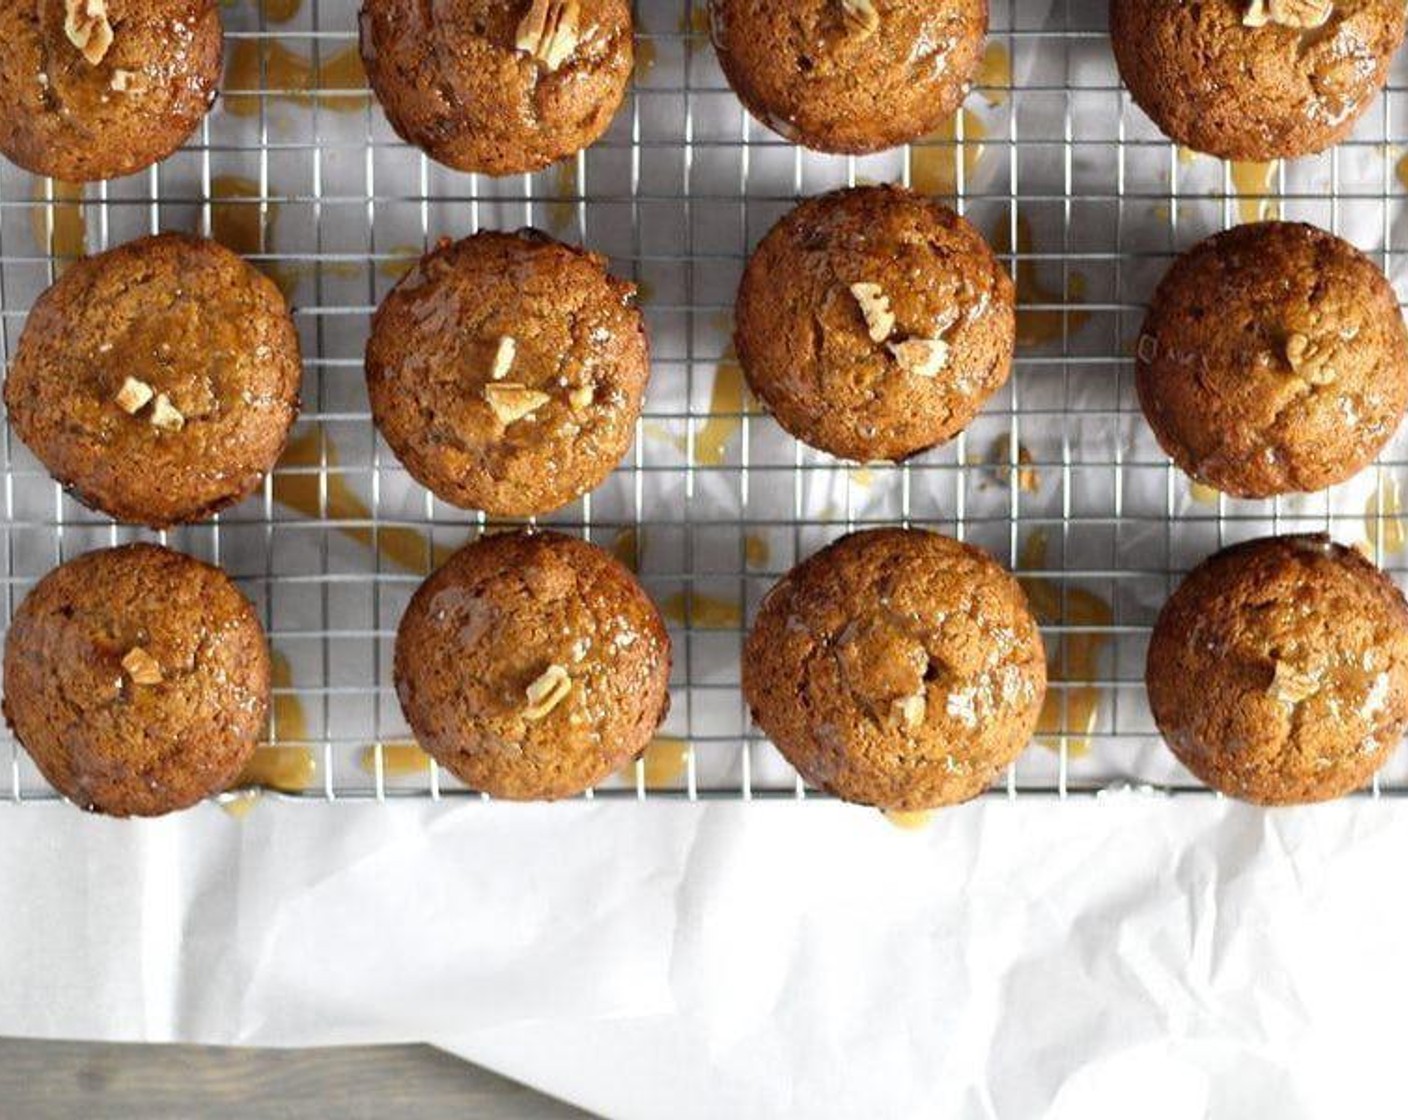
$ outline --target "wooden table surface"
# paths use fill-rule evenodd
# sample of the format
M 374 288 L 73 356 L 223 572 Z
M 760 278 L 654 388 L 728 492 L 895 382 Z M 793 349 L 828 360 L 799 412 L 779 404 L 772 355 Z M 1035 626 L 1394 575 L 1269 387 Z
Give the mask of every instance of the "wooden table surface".
M 591 1115 L 427 1046 L 356 1047 L 310 1050 L 281 1050 L 50 1042 L 0 1038 L 0 1116 L 10 1120 L 288 1120 L 312 1117 L 345 1120 L 424 1120 L 460 1117 L 483 1120 L 578 1120 Z

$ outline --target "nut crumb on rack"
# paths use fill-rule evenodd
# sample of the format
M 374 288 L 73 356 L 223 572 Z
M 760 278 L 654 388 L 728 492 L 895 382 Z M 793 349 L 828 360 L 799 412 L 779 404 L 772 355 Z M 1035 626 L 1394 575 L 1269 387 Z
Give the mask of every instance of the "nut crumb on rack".
M 531 8 L 518 25 L 515 42 L 516 48 L 533 56 L 540 66 L 548 72 L 556 71 L 570 58 L 578 43 L 579 0 L 533 0 Z
M 848 24 L 862 37 L 874 34 L 880 27 L 880 15 L 872 0 L 841 0 L 842 11 Z
M 491 380 L 501 381 L 511 369 L 516 359 L 516 341 L 512 336 L 504 335 L 498 341 L 491 369 Z
M 114 397 L 114 402 L 128 414 L 135 415 L 150 402 L 155 394 L 150 385 L 136 378 L 127 376 Z
M 567 670 L 561 665 L 551 664 L 541 675 L 528 685 L 525 691 L 529 706 L 523 711 L 524 719 L 533 720 L 542 719 L 558 706 L 571 692 L 572 682 Z
M 143 685 L 152 685 L 161 683 L 163 679 L 160 662 L 141 646 L 134 646 L 124 656 L 121 661 L 122 666 L 134 684 Z
M 949 345 L 941 339 L 924 339 L 914 338 L 888 344 L 888 348 L 902 370 L 920 377 L 933 378 L 946 366 L 949 353 Z
M 550 400 L 547 394 L 516 383 L 495 382 L 484 386 L 484 397 L 489 406 L 501 423 L 509 425 L 530 415 Z
M 1290 28 L 1305 30 L 1317 29 L 1327 22 L 1333 12 L 1333 0 L 1249 0 L 1242 22 L 1246 27 L 1262 27 L 1270 23 Z
M 97 66 L 106 55 L 114 40 L 114 33 L 108 18 L 105 0 L 65 0 L 65 34 L 72 45 L 77 48 L 91 65 Z
M 869 282 L 858 282 L 850 285 L 850 291 L 859 306 L 866 323 L 868 333 L 871 340 L 878 343 L 886 340 L 894 330 L 895 316 L 890 306 L 889 298 L 878 284 Z

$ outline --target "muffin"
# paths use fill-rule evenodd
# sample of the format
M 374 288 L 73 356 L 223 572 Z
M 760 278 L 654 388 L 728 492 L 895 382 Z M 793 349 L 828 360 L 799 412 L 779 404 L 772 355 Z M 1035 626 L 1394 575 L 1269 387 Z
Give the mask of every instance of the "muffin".
M 234 253 L 211 241 L 172 232 L 140 239 L 77 262 L 40 297 L 29 314 L 5 382 L 4 396 L 14 430 L 60 483 L 79 500 L 118 519 L 158 527 L 203 519 L 252 493 L 280 455 L 297 412 L 301 370 L 298 339 L 284 299 L 275 284 Z
M 1389 63 L 1404 37 L 1404 4 L 1399 0 L 1179 0 L 1111 0 L 1111 38 L 1119 71 L 1133 98 L 1167 136 L 1185 147 L 1226 159 L 1264 161 L 1302 156 L 1325 150 L 1346 136 L 1385 84 Z
M 749 384 L 790 434 L 833 455 L 852 460 L 900 460 L 951 438 L 963 429 L 1009 376 L 1015 340 L 1014 285 L 978 231 L 940 202 L 892 185 L 841 189 L 804 201 L 771 228 L 747 264 L 737 298 L 735 346 Z
M 988 0 L 736 0 L 710 0 L 711 35 L 723 72 L 744 105 L 762 123 L 789 140 L 823 152 L 869 153 L 900 145 L 934 131 L 960 107 L 982 58 L 988 23 Z
M 37 584 L 17 610 L 5 640 L 3 709 L 8 723 L 49 783 L 79 807 L 116 816 L 153 816 L 184 808 L 232 784 L 252 755 L 264 726 L 270 695 L 270 660 L 264 633 L 252 606 L 221 570 L 160 546 L 138 543 L 85 554 L 56 568 Z
M 193 132 L 215 100 L 221 75 L 222 31 L 217 0 L 0 0 L 0 152 L 27 171 L 74 182 L 114 178 L 142 170 L 171 154 Z
M 605 132 L 622 101 L 634 64 L 633 27 L 629 0 L 470 0 L 432 7 L 421 0 L 366 0 L 360 14 L 360 50 L 369 81 L 396 133 L 450 168 L 499 176 L 537 170 L 588 147 Z
M 411 475 L 447 503 L 503 516 L 529 516 L 557 509 L 602 483 L 630 447 L 650 371 L 644 320 L 635 304 L 635 286 L 606 274 L 603 258 L 529 230 L 513 234 L 485 232 L 457 242 L 443 241 L 397 284 L 376 311 L 366 352 L 366 376 L 375 424 Z
M 1010 574 L 979 549 L 925 530 L 881 529 L 847 535 L 797 566 L 767 594 L 745 645 L 742 670 L 744 694 L 757 724 L 808 782 L 847 800 L 891 810 L 922 810 L 961 802 L 977 796 L 1015 759 L 1033 735 L 1045 695 L 1046 664 L 1041 636 L 1022 590 Z
M 1371 461 L 1393 434 L 1408 403 L 1408 340 L 1393 288 L 1369 258 L 1344 241 L 1308 225 L 1276 222 L 1239 226 L 1201 242 L 1177 259 L 1158 287 L 1137 344 L 1136 385 L 1142 409 L 1161 446 L 1187 474 L 1218 490 L 1247 499 L 1321 489 L 1350 477 Z
M 669 706 L 670 642 L 659 613 L 629 571 L 606 552 L 583 541 L 555 533 L 514 532 L 484 537 L 458 551 L 417 590 L 399 626 L 393 672 L 400 705 L 422 748 L 472 788 L 508 800 L 559 799 L 589 789 L 645 750 Z
M 1356 551 L 1333 543 L 1323 535 L 1268 537 L 1227 548 L 1202 563 L 1185 580 L 1160 612 L 1149 646 L 1146 673 L 1148 697 L 1156 723 L 1172 751 L 1199 779 L 1229 796 L 1264 804 L 1307 803 L 1339 797 L 1365 784 L 1398 744 L 1408 721 L 1408 604 L 1390 579 Z

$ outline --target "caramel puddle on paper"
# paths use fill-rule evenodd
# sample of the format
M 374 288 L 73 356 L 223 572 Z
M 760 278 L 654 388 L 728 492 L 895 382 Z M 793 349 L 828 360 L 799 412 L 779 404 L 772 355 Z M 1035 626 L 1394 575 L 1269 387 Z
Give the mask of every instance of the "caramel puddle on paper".
M 409 244 L 399 244 L 389 249 L 389 256 L 378 264 L 377 269 L 383 276 L 398 280 L 423 256 L 421 246 Z
M 430 758 L 418 744 L 409 741 L 386 742 L 381 747 L 383 774 L 385 778 L 406 777 L 428 772 L 430 768 Z M 377 751 L 375 746 L 367 746 L 361 753 L 359 765 L 364 772 L 375 776 Z
M 275 40 L 240 40 L 235 44 L 224 79 L 224 88 L 241 91 L 224 94 L 225 110 L 236 116 L 249 117 L 259 115 L 261 96 L 255 91 L 269 90 L 269 99 L 311 105 L 316 101 L 324 111 L 355 112 L 366 108 L 370 95 L 358 48 L 355 44 L 322 58 L 316 76 L 312 60 L 294 53 Z
M 1074 336 L 1090 318 L 1090 312 L 1074 308 L 1085 299 L 1086 279 L 1083 273 L 1073 270 L 1068 271 L 1065 295 L 1044 286 L 1038 274 L 1038 263 L 1030 257 L 1034 244 L 1030 220 L 1019 213 L 1017 220 L 1017 259 L 1014 280 L 1017 300 L 1016 329 L 1018 347 L 1033 347 L 1063 339 L 1063 318 L 1068 318 L 1069 327 L 1065 337 Z M 1009 221 L 1000 220 L 990 240 L 994 252 L 1000 256 L 1012 253 Z M 1038 304 L 1067 306 L 1033 307 Z
M 643 781 L 645 789 L 658 789 L 676 785 L 687 771 L 690 748 L 689 741 L 671 736 L 655 736 L 639 758 L 643 766 Z M 636 760 L 631 760 L 617 774 L 627 785 L 634 786 L 636 782 Z
M 638 38 L 635 45 L 634 81 L 639 82 L 644 80 L 655 67 L 658 57 L 658 49 L 653 39 Z
M 1238 208 L 1240 221 L 1244 223 L 1279 219 L 1281 215 L 1281 202 L 1272 193 L 1280 161 L 1261 162 L 1235 161 L 1230 164 L 1230 172 L 1234 190 L 1239 197 Z
M 272 250 L 279 209 L 278 203 L 262 201 L 261 188 L 255 180 L 239 176 L 225 175 L 212 178 L 210 204 L 212 239 L 247 258 L 268 253 Z M 258 261 L 252 263 L 277 284 L 286 299 L 291 299 L 297 283 L 299 269 L 278 262 Z
M 733 341 L 732 315 L 721 311 L 714 319 L 715 325 L 727 332 L 728 341 L 716 366 L 707 421 L 696 432 L 694 444 L 694 461 L 696 465 L 717 466 L 723 463 L 727 445 L 742 428 L 742 413 L 756 410 L 746 389 L 746 384 Z
M 1059 750 L 1058 737 L 1065 733 L 1070 758 L 1086 755 L 1099 710 L 1102 690 L 1090 682 L 1098 677 L 1100 654 L 1110 639 L 1107 633 L 1064 633 L 1058 638 L 1055 656 L 1047 665 L 1050 682 L 1071 683 L 1078 687 L 1048 691 L 1037 725 L 1037 741 L 1051 749 Z M 1061 588 L 1047 579 L 1019 575 L 1019 580 L 1040 623 L 1076 626 L 1108 626 L 1112 621 L 1112 609 L 1104 599 L 1084 589 L 1068 586 L 1063 598 Z M 1034 530 L 1021 549 L 1018 571 L 1045 567 L 1049 540 L 1044 530 Z
M 910 187 L 922 194 L 950 196 L 958 193 L 960 162 L 965 187 L 970 183 L 985 151 L 984 141 L 988 134 L 985 124 L 974 112 L 965 108 L 961 110 L 936 130 L 911 147 L 909 157 Z M 992 108 L 1006 101 L 1012 78 L 1010 60 L 1007 50 L 1002 44 L 994 42 L 988 45 L 974 79 L 973 87 L 982 87 L 980 95 Z M 962 141 L 958 140 L 960 119 L 962 128 Z
M 86 220 L 82 206 L 84 194 L 82 185 L 55 180 L 35 180 L 32 195 L 33 200 L 42 204 L 31 209 L 30 213 L 34 242 L 39 252 L 54 257 L 53 275 L 59 276 L 76 260 L 86 254 Z
M 641 544 L 639 530 L 634 527 L 626 527 L 617 532 L 608 548 L 617 560 L 634 573 L 639 573 L 639 565 Z
M 681 16 L 677 23 L 677 29 L 680 34 L 688 36 L 703 36 L 707 39 L 711 34 L 710 17 L 705 3 L 697 3 Z M 692 44 L 686 43 L 687 48 Z
M 745 536 L 744 547 L 745 561 L 747 566 L 753 568 L 765 568 L 770 560 L 770 545 L 767 539 L 760 534 L 750 533 Z
M 456 547 L 439 542 L 430 550 L 424 533 L 412 528 L 389 526 L 380 529 L 377 539 L 381 558 L 411 572 L 423 575 L 436 568 L 453 554 Z M 275 500 L 309 518 L 317 519 L 323 516 L 320 498 L 320 479 L 317 473 L 280 474 L 275 472 L 273 490 Z M 330 521 L 366 521 L 371 519 L 371 511 L 363 500 L 350 488 L 343 474 L 329 471 L 327 475 L 326 519 Z M 290 442 L 280 462 L 280 466 L 317 467 L 321 463 L 318 430 L 312 429 Z M 370 548 L 373 542 L 371 525 L 339 525 L 335 527 L 347 536 Z M 336 447 L 327 441 L 327 465 L 334 468 L 338 461 Z
M 1369 494 L 1365 504 L 1364 525 L 1366 536 L 1371 548 L 1385 555 L 1394 555 L 1402 553 L 1408 540 L 1408 529 L 1402 516 L 1403 509 L 1399 484 L 1396 479 L 1381 477 L 1375 490 Z
M 935 814 L 932 810 L 907 811 L 899 810 L 882 810 L 882 814 L 889 823 L 899 829 L 906 831 L 917 831 L 926 828 L 932 821 Z
M 1192 481 L 1189 487 L 1190 498 L 1196 503 L 1214 506 L 1218 505 L 1220 497 L 1220 492 L 1212 487 L 1200 482 Z
M 737 603 L 697 592 L 689 596 L 684 592 L 677 592 L 667 597 L 661 605 L 662 613 L 670 620 L 682 625 L 690 625 L 695 629 L 727 629 L 739 627 L 742 621 L 741 608 Z
M 1395 166 L 1395 171 L 1396 177 L 1400 185 L 1408 190 L 1408 153 L 1398 159 Z
M 554 165 L 551 170 L 553 176 L 555 197 L 545 203 L 549 226 L 552 232 L 561 235 L 567 233 L 573 228 L 578 207 L 574 197 L 577 193 L 577 157 L 571 156 Z
M 316 775 L 316 763 L 312 749 L 306 746 L 274 745 L 262 742 L 232 787 L 234 795 L 221 802 L 222 810 L 237 818 L 242 818 L 249 813 L 265 788 L 288 792 L 301 792 L 311 785 Z M 273 698 L 273 729 L 281 742 L 299 743 L 308 741 L 307 721 L 300 699 L 292 693 L 276 692 Z M 271 654 L 271 676 L 275 690 L 292 688 L 292 674 L 286 656 L 274 650 Z

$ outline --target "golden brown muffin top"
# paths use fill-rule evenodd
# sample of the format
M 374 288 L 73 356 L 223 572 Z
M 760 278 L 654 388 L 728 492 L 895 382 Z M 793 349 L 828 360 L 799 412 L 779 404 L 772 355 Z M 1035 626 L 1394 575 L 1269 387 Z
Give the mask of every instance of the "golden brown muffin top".
M 976 796 L 1028 745 L 1046 693 L 1046 664 L 1041 637 L 1020 586 L 990 556 L 975 547 L 923 530 L 882 529 L 849 534 L 797 566 L 768 593 L 746 642 L 742 686 L 756 722 L 808 781 L 847 800 L 889 809 L 916 810 L 957 803 Z
M 216 0 L 0 0 L 0 151 L 28 171 L 74 182 L 110 178 L 133 173 L 171 154 L 195 128 L 215 99 L 221 72 L 222 29 Z
M 1145 680 L 1154 717 L 1170 748 L 1199 779 L 1232 796 L 1264 804 L 1302 803 L 1336 798 L 1366 783 L 1399 742 L 1408 721 L 1408 604 L 1390 579 L 1356 551 L 1331 542 L 1327 537 L 1308 535 L 1258 539 L 1223 550 L 1194 569 L 1166 604 L 1152 633 Z
M 399 626 L 395 656 L 395 679 L 401 706 L 421 746 L 471 787 L 506 800 L 556 799 L 575 795 L 601 781 L 644 750 L 669 707 L 670 642 L 659 613 L 627 569 L 600 548 L 562 534 L 514 532 L 487 536 L 461 549 L 417 590 Z
M 962 430 L 1009 375 L 1015 336 L 1014 290 L 1011 281 L 977 230 L 945 205 L 897 186 L 843 189 L 805 200 L 774 226 L 749 260 L 737 297 L 735 346 L 751 387 L 788 431 L 810 444 L 849 460 L 902 459 L 948 439 Z
M 1306 224 L 1270 222 L 1235 227 L 1199 243 L 1176 260 L 1158 287 L 1137 344 L 1136 382 L 1142 407 L 1161 445 L 1187 474 L 1219 490 L 1246 498 L 1317 490 L 1350 477 L 1370 461 L 1394 433 L 1408 402 L 1408 339 L 1393 288 L 1372 261 L 1348 243 Z
M 5 383 L 5 401 L 17 433 L 55 477 L 81 500 L 121 520 L 160 526 L 201 519 L 251 493 L 277 461 L 297 412 L 301 368 L 297 335 L 282 295 L 272 281 L 218 242 L 167 232 L 139 239 L 77 262 L 39 298 L 29 315 Z
M 607 129 L 622 100 L 634 66 L 633 25 L 629 0 L 463 0 L 454 4 L 434 4 L 416 0 L 366 0 L 360 15 L 361 52 L 370 83 L 397 133 L 441 162 L 459 170 L 500 175 L 538 170 L 591 144 Z
M 1192 149 L 1228 159 L 1265 160 L 1306 155 L 1324 150 L 1349 132 L 1383 86 L 1389 64 L 1404 36 L 1404 5 L 1397 0 L 1111 0 L 1111 40 L 1122 77 L 1135 101 L 1171 139 Z
M 711 34 L 720 63 L 730 83 L 749 110 L 767 126 L 788 139 L 821 151 L 863 153 L 894 147 L 932 132 L 957 110 L 981 61 L 988 23 L 988 0 L 716 0 L 710 0 Z
M 411 474 L 447 503 L 502 515 L 526 516 L 559 508 L 602 482 L 630 448 L 649 373 L 649 354 L 643 319 L 635 304 L 635 286 L 606 274 L 602 258 L 530 230 L 514 234 L 484 232 L 456 243 L 443 242 L 401 280 L 377 309 L 365 355 L 371 406 L 378 428 Z
M 264 634 L 251 605 L 221 570 L 159 546 L 141 543 L 87 553 L 53 570 L 23 599 L 6 637 L 4 715 L 48 781 L 80 807 L 113 815 L 157 815 L 190 805 L 232 784 L 253 751 L 264 726 L 270 696 L 270 661 Z

